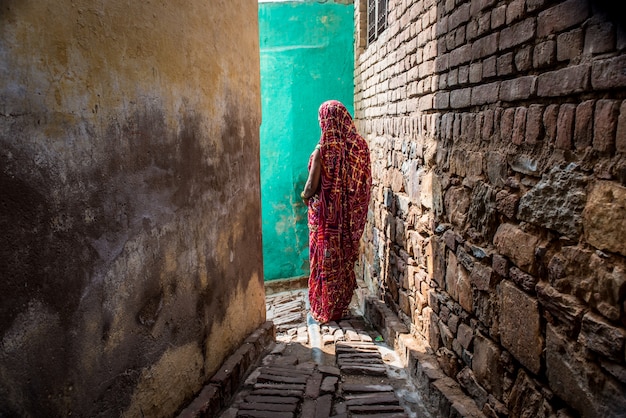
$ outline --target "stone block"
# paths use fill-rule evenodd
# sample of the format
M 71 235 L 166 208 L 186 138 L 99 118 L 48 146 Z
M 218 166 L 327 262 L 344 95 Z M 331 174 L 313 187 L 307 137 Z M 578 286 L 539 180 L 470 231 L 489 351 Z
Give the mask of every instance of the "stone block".
M 467 312 L 473 312 L 472 292 L 469 277 L 467 270 L 458 263 L 457 257 L 454 253 L 450 252 L 448 254 L 448 267 L 446 273 L 446 285 L 445 287 L 451 298 L 459 303 Z
M 492 268 L 483 265 L 476 262 L 470 274 L 470 282 L 474 288 L 483 291 L 488 291 L 494 288 L 498 281 L 496 276 L 493 272 Z
M 431 209 L 439 215 L 442 211 L 442 193 L 440 180 L 436 174 L 431 171 L 424 175 L 422 179 L 422 185 L 420 195 L 420 201 L 424 207 Z
M 445 276 L 446 269 L 445 246 L 439 237 L 431 237 L 426 249 L 428 274 L 440 288 L 445 288 Z
M 575 165 L 569 165 L 564 169 L 555 167 L 534 187 L 520 199 L 519 208 L 517 215 L 519 219 L 539 225 L 546 228 L 555 230 L 570 238 L 575 239 L 581 234 L 583 225 L 582 214 L 587 197 L 586 189 L 588 180 L 585 175 L 577 171 Z
M 529 293 L 535 293 L 535 287 L 538 281 L 538 278 L 526 273 L 522 271 L 516 267 L 512 267 L 509 271 L 509 278 L 518 286 L 525 291 Z
M 518 373 L 514 384 L 510 394 L 508 403 L 509 411 L 512 416 L 555 416 L 555 412 L 550 405 L 542 387 L 533 381 L 522 368 Z
M 556 328 L 549 324 L 546 328 L 546 372 L 550 389 L 576 411 L 578 416 L 587 417 L 621 417 L 626 409 L 626 397 L 624 397 L 624 385 L 604 373 L 600 367 L 587 360 L 577 344 L 558 332 Z
M 470 207 L 468 213 L 468 222 L 471 227 L 468 233 L 472 239 L 479 245 L 483 242 L 491 242 L 493 236 L 496 230 L 498 223 L 497 214 L 495 206 L 495 189 L 487 183 L 482 181 L 478 181 L 473 188 Z
M 588 312 L 583 316 L 581 331 L 577 340 L 588 349 L 597 353 L 610 360 L 619 362 L 624 360 L 624 350 L 626 338 L 626 330 L 612 325 L 601 316 Z
M 585 239 L 592 245 L 601 250 L 606 250 L 626 255 L 626 242 L 623 236 L 623 231 L 626 231 L 626 188 L 617 184 L 606 181 L 599 181 L 594 184 L 592 189 L 588 196 L 586 204 L 583 213 L 583 227 L 585 234 Z
M 494 272 L 498 274 L 502 278 L 508 278 L 508 260 L 500 254 L 494 254 L 492 258 L 492 267 Z
M 457 339 L 462 347 L 469 350 L 473 340 L 474 333 L 472 328 L 464 323 L 462 323 L 458 326 Z
M 473 356 L 471 368 L 478 382 L 490 393 L 499 398 L 501 398 L 504 392 L 504 368 L 501 362 L 501 348 L 495 342 L 479 333 L 474 337 Z
M 496 195 L 496 209 L 502 214 L 511 220 L 515 220 L 519 201 L 520 200 L 518 196 L 509 192 L 506 190 L 500 190 Z
M 499 226 L 494 237 L 494 244 L 499 252 L 503 255 L 507 256 L 510 260 L 522 270 L 530 273 L 534 267 L 534 257 L 535 249 L 539 243 L 539 238 L 529 233 L 525 232 L 511 224 L 504 223 Z
M 499 286 L 500 308 L 500 328 L 502 345 L 523 365 L 535 374 L 539 373 L 541 366 L 541 357 L 544 345 L 541 329 L 540 316 L 538 302 L 511 283 L 504 281 Z
M 456 377 L 460 384 L 465 390 L 474 400 L 480 409 L 487 403 L 488 399 L 488 394 L 486 390 L 480 384 L 472 371 L 469 367 L 464 367 L 456 376 Z
M 219 386 L 214 384 L 207 384 L 194 400 L 182 411 L 178 414 L 177 418 L 190 418 L 211 417 L 216 415 L 224 405 L 225 400 L 221 395 Z
M 473 294 L 473 312 L 476 318 L 479 321 L 476 327 L 486 334 L 490 335 L 494 338 L 498 338 L 500 333 L 500 319 L 498 313 L 498 305 L 500 301 L 499 294 L 496 292 L 474 291 Z
M 444 203 L 445 213 L 447 214 L 449 222 L 461 229 L 465 227 L 468 214 L 468 210 L 470 205 L 470 192 L 467 188 L 460 186 L 451 186 L 446 192 L 444 198 Z
M 554 324 L 565 328 L 569 335 L 573 335 L 580 327 L 582 317 L 585 312 L 585 305 L 580 302 L 575 296 L 561 293 L 547 283 L 538 283 L 536 287 L 537 296 L 540 303 L 544 310 L 548 312 L 551 318 L 551 322 L 558 321 Z

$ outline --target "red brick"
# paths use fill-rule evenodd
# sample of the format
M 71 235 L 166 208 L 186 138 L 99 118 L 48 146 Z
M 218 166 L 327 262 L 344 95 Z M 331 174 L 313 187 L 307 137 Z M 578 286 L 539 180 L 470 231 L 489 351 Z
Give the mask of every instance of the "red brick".
M 475 16 L 483 10 L 493 5 L 496 1 L 497 0 L 472 0 L 471 3 L 471 7 L 470 12 L 472 16 Z
M 506 21 L 507 25 L 508 25 L 518 20 L 523 16 L 524 12 L 525 0 L 514 0 L 508 4 L 506 12 Z
M 471 50 L 473 60 L 477 60 L 487 56 L 493 55 L 497 52 L 498 44 L 497 32 L 491 34 L 476 40 L 472 43 Z
M 449 62 L 450 67 L 455 67 L 462 64 L 468 63 L 471 59 L 471 45 L 465 45 L 450 51 Z
M 490 141 L 494 134 L 494 110 L 486 110 L 484 113 L 483 123 L 482 126 L 481 139 L 485 141 Z
M 546 135 L 546 139 L 550 142 L 556 141 L 556 137 L 558 114 L 558 110 L 559 106 L 555 104 L 547 106 L 543 116 L 543 120 L 544 130 Z
M 537 44 L 534 49 L 533 54 L 533 68 L 542 68 L 550 66 L 554 64 L 556 59 L 556 42 L 553 40 L 548 40 L 548 41 Z
M 588 0 L 568 0 L 540 13 L 537 20 L 537 36 L 542 38 L 548 35 L 559 32 L 577 25 L 585 21 L 590 13 Z
M 449 30 L 455 29 L 462 24 L 468 21 L 470 17 L 470 3 L 465 3 L 455 8 L 453 12 L 448 16 L 448 26 Z
M 489 13 L 485 13 L 485 14 L 479 17 L 478 20 L 477 36 L 481 36 L 488 32 L 490 30 L 491 18 Z M 467 27 L 469 28 L 471 24 L 476 22 L 477 21 L 473 20 L 468 23 Z M 473 39 L 474 37 L 470 38 L 469 33 L 467 39 Z
M 496 68 L 496 58 L 497 57 L 493 56 L 486 59 L 482 61 L 483 68 L 482 72 L 483 78 L 488 78 L 493 77 L 497 75 Z
M 437 56 L 435 59 L 435 70 L 438 74 L 439 73 L 446 71 L 449 69 L 449 54 L 444 54 Z
M 437 109 L 446 109 L 449 107 L 450 101 L 450 93 L 448 92 L 437 92 L 435 93 L 434 102 L 434 108 Z
M 513 126 L 515 113 L 515 108 L 508 108 L 504 110 L 504 111 L 501 117 L 500 129 L 501 139 L 504 142 L 510 142 L 512 139 Z
M 592 141 L 593 112 L 594 104 L 594 100 L 589 100 L 579 104 L 576 109 L 574 135 L 574 144 L 576 149 L 583 149 L 591 145 Z
M 546 1 L 547 0 L 526 0 L 526 7 L 528 12 L 531 12 L 539 9 L 543 7 Z
M 526 136 L 525 141 L 530 144 L 534 144 L 542 140 L 544 132 L 542 124 L 544 105 L 531 105 L 528 109 L 526 127 Z
M 600 61 L 595 61 L 592 66 L 591 73 L 591 84 L 593 88 L 599 90 L 626 87 L 626 71 L 623 70 L 626 68 L 626 55 L 622 55 L 617 57 Z
M 569 150 L 572 149 L 572 145 L 574 125 L 576 106 L 572 104 L 565 104 L 560 106 L 559 111 L 557 125 L 557 134 L 555 147 L 559 149 Z
M 332 395 L 327 394 L 320 397 L 316 400 L 315 407 L 315 418 L 327 418 L 330 416 L 332 405 Z
M 534 38 L 536 29 L 536 23 L 534 18 L 529 18 L 511 26 L 505 27 L 500 33 L 499 50 L 505 50 L 519 45 Z
M 598 54 L 610 52 L 614 50 L 616 41 L 613 23 L 604 21 L 606 22 L 598 22 L 597 24 L 591 25 L 586 28 L 584 46 L 583 52 L 586 54 Z
M 530 46 L 526 46 L 515 51 L 515 55 L 514 59 L 515 67 L 519 72 L 525 72 L 529 71 L 532 67 L 532 49 Z
M 594 129 L 593 146 L 594 150 L 605 152 L 612 152 L 615 148 L 615 138 L 617 127 L 617 123 L 619 115 L 619 102 L 614 100 L 597 100 L 595 110 Z
M 582 29 L 573 29 L 575 30 L 560 34 L 557 38 L 556 52 L 557 56 L 557 61 L 567 61 L 580 56 L 583 46 L 583 33 Z
M 626 153 L 626 101 L 623 101 L 620 107 L 620 112 L 618 120 L 616 135 L 616 151 L 622 153 Z
M 540 97 L 552 97 L 569 95 L 586 91 L 589 87 L 588 82 L 590 69 L 588 65 L 580 65 L 569 67 L 559 70 L 540 74 L 537 78 L 537 95 Z
M 503 5 L 493 9 L 491 13 L 491 29 L 495 29 L 505 24 L 506 14 L 506 5 Z
M 500 88 L 499 82 L 478 85 L 472 88 L 471 97 L 471 105 L 479 105 L 497 102 Z
M 322 375 L 319 373 L 315 373 L 307 380 L 306 385 L 305 395 L 307 398 L 316 399 L 319 397 L 321 382 L 322 384 Z
M 478 62 L 470 64 L 469 79 L 470 83 L 474 84 L 478 83 L 482 81 L 482 70 L 483 66 L 481 62 Z
M 469 67 L 468 65 L 464 65 L 459 67 L 459 76 L 458 80 L 460 84 L 467 84 L 469 80 Z
M 513 53 L 507 53 L 497 58 L 497 72 L 498 76 L 503 76 L 511 74 L 513 71 Z
M 526 76 L 524 77 L 518 77 L 514 79 L 502 81 L 500 87 L 499 99 L 505 101 L 510 101 L 523 100 L 529 98 L 534 92 L 536 76 Z
M 523 107 L 518 107 L 515 111 L 514 119 L 513 130 L 512 142 L 517 145 L 521 145 L 523 143 L 525 135 L 526 125 L 527 108 Z
M 464 89 L 460 89 L 451 91 L 450 96 L 450 106 L 454 109 L 462 108 L 470 106 L 471 100 L 470 102 L 471 96 L 471 88 L 466 88 Z

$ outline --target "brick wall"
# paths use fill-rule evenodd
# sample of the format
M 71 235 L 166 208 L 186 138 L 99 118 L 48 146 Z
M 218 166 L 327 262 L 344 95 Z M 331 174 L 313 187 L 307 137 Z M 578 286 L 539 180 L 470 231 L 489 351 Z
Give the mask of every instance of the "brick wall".
M 626 102 L 626 27 L 603 2 L 580 0 L 470 0 L 389 0 L 388 28 L 369 46 L 361 34 L 367 9 L 363 0 L 355 2 L 356 45 L 355 80 L 355 120 L 371 146 L 374 189 L 360 266 L 367 287 L 391 307 L 415 335 L 427 339 L 441 369 L 460 384 L 487 416 L 549 416 L 624 417 L 626 406 Z

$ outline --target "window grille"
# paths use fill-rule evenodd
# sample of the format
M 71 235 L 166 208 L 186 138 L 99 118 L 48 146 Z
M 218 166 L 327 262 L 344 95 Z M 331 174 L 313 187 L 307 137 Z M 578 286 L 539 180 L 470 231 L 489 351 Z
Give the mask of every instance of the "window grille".
M 376 40 L 379 35 L 383 32 L 387 24 L 387 0 L 367 0 L 368 31 L 368 44 Z
M 377 21 L 377 35 L 379 35 L 383 32 L 386 27 L 387 19 L 387 0 L 378 0 Z
M 376 6 L 377 0 L 368 0 L 368 43 L 372 42 L 376 39 L 377 35 L 376 25 L 377 21 L 376 16 Z

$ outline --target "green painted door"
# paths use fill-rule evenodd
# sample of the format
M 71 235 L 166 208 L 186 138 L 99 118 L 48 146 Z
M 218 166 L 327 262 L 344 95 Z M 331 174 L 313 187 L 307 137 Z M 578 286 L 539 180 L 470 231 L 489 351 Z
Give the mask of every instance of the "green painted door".
M 259 2 L 259 19 L 262 121 L 260 133 L 262 219 L 263 233 L 264 275 L 266 280 L 308 276 L 308 231 L 305 206 L 298 197 L 306 180 L 308 159 L 321 135 L 316 115 L 320 104 L 325 100 L 338 99 L 353 113 L 353 32 L 354 4 L 312 2 Z

